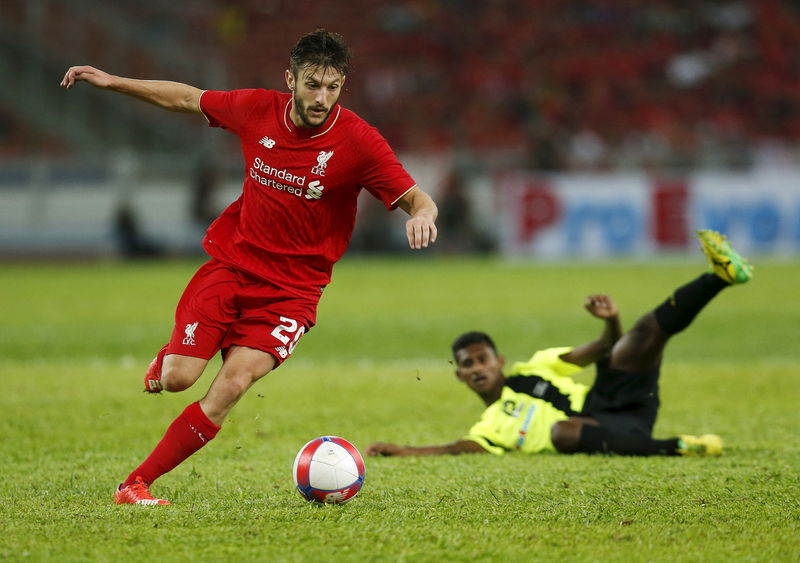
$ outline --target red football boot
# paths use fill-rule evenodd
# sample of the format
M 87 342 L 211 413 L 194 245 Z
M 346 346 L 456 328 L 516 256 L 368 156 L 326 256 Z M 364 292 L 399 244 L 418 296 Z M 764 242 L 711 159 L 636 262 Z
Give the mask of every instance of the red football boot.
M 152 505 L 171 505 L 170 501 L 167 500 L 154 498 L 151 494 L 148 486 L 138 476 L 133 483 L 123 488 L 118 487 L 114 495 L 114 503 L 119 504 Z
M 151 393 L 160 393 L 163 389 L 161 382 L 161 373 L 163 361 L 166 351 L 167 346 L 165 345 L 151 362 L 144 377 L 144 383 L 145 391 Z

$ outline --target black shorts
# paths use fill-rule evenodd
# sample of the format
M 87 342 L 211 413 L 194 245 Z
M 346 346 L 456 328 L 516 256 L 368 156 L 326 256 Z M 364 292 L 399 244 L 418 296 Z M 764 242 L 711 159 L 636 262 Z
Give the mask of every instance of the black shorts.
M 607 359 L 597 363 L 597 373 L 595 382 L 587 396 L 581 415 L 593 417 L 599 421 L 601 425 L 620 433 L 644 433 L 651 436 L 660 403 L 658 389 L 659 369 L 643 372 L 626 372 L 609 368 Z

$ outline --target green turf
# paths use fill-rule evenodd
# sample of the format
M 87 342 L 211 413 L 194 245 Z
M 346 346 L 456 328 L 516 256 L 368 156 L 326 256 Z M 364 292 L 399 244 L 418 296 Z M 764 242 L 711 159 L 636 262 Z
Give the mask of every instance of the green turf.
M 446 442 L 461 436 L 482 410 L 479 401 L 453 379 L 447 346 L 457 332 L 480 327 L 492 333 L 509 360 L 523 359 L 538 347 L 580 343 L 594 337 L 602 325 L 580 309 L 585 294 L 608 291 L 618 300 L 626 325 L 703 268 L 701 255 L 659 264 L 549 265 L 438 258 L 342 261 L 321 304 L 317 327 L 301 341 L 292 360 L 251 389 L 214 442 L 154 485 L 154 492 L 175 502 L 164 509 L 112 505 L 112 489 L 150 450 L 183 406 L 203 395 L 212 374 L 205 375 L 191 391 L 151 397 L 140 391 L 142 371 L 169 334 L 174 305 L 197 263 L 0 265 L 0 531 L 0 560 L 113 561 L 444 561 L 800 561 L 800 449 L 798 442 L 800 391 L 800 264 L 760 262 L 753 284 L 724 292 L 669 349 L 662 379 L 662 408 L 655 434 L 717 432 L 726 440 L 726 455 L 717 459 L 593 457 L 589 456 L 465 456 L 454 458 L 368 459 L 366 485 L 348 506 L 310 506 L 293 490 L 290 472 L 295 452 L 307 440 L 321 434 L 344 435 L 362 449 L 375 439 L 417 444 Z

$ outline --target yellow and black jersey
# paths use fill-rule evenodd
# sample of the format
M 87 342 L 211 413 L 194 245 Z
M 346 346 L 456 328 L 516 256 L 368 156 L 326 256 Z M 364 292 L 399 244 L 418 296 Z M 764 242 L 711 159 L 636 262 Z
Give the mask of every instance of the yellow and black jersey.
M 465 439 L 475 441 L 488 451 L 499 455 L 509 451 L 519 451 L 530 453 L 555 450 L 550 437 L 551 428 L 554 423 L 580 413 L 590 387 L 572 380 L 571 376 L 581 371 L 582 367 L 563 361 L 560 356 L 571 351 L 571 347 L 547 348 L 536 352 L 528 362 L 520 362 L 513 365 L 499 399 L 486 408 L 480 419 L 470 430 Z

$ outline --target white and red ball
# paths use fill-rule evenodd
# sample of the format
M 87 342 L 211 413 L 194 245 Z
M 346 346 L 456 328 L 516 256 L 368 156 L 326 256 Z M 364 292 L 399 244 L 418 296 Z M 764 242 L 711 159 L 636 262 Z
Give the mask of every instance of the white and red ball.
M 361 490 L 365 476 L 365 466 L 362 456 L 355 446 L 343 438 L 334 436 L 323 436 L 312 440 L 302 446 L 295 459 L 293 469 L 294 482 L 299 492 L 306 500 L 321 503 L 341 504 L 350 500 Z

